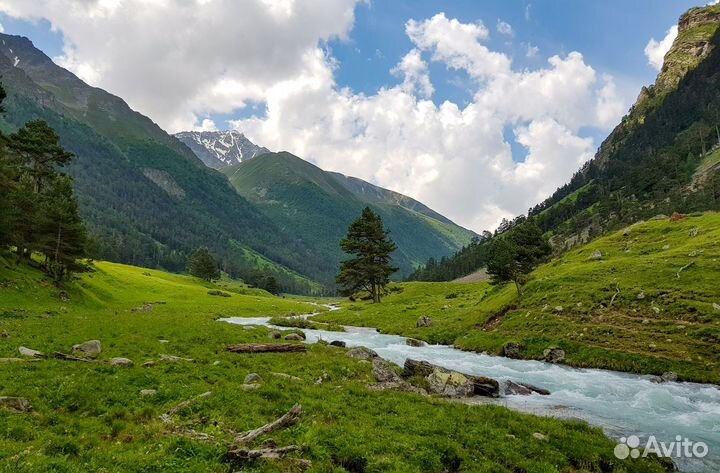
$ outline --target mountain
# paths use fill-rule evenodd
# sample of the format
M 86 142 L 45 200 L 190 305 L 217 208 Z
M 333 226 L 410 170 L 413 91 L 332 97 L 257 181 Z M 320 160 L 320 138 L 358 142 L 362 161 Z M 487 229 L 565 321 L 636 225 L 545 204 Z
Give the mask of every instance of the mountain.
M 338 244 L 352 221 L 358 217 L 364 207 L 370 206 L 380 214 L 399 248 L 394 255 L 394 263 L 400 267 L 400 276 L 408 275 L 417 265 L 433 255 L 450 255 L 468 243 L 475 235 L 422 204 L 404 195 L 375 186 L 362 180 L 326 171 L 287 152 L 263 154 L 254 159 L 223 169 L 238 193 L 258 207 L 272 222 L 285 231 L 291 232 L 306 246 L 316 253 L 325 255 L 324 268 L 329 278 L 333 276 L 343 256 Z
M 550 197 L 530 210 L 528 216 L 548 234 L 557 252 L 565 251 L 632 223 L 665 214 L 720 210 L 720 76 L 720 4 L 691 9 L 680 17 L 677 37 L 665 57 L 663 66 L 654 84 L 642 89 L 635 104 L 602 144 L 594 158 L 575 174 L 569 183 L 561 187 Z M 485 245 L 480 242 L 438 265 L 434 260 L 414 276 L 422 280 L 450 280 L 476 270 L 484 263 Z M 521 216 L 499 228 L 500 233 L 525 220 L 526 216 Z
M 234 131 L 204 131 L 200 132 L 192 131 L 181 132 L 173 135 L 189 147 L 205 165 L 214 169 L 220 169 L 255 157 L 270 152 L 268 149 L 254 144 L 241 133 Z
M 280 228 L 233 189 L 222 174 L 205 166 L 186 145 L 165 132 L 148 118 L 132 110 L 123 100 L 100 89 L 89 86 L 71 73 L 55 64 L 26 38 L 0 34 L 0 74 L 8 96 L 5 103 L 6 113 L 0 116 L 0 130 L 11 132 L 33 119 L 44 119 L 58 132 L 62 145 L 78 156 L 66 171 L 73 176 L 81 213 L 95 242 L 93 256 L 114 261 L 181 271 L 185 269 L 188 255 L 198 246 L 208 246 L 228 272 L 252 281 L 263 275 L 274 275 L 286 290 L 310 292 L 315 285 L 308 280 L 324 275 L 314 262 L 323 259 L 294 235 Z

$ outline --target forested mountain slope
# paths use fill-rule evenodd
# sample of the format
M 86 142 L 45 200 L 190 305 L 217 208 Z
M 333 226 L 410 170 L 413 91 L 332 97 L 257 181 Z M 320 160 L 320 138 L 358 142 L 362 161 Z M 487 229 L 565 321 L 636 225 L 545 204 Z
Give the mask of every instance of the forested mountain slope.
M 469 242 L 475 233 L 458 226 L 415 200 L 397 193 L 374 186 L 364 181 L 325 171 L 287 152 L 265 154 L 223 170 L 239 193 L 255 205 L 279 227 L 295 235 L 303 244 L 324 257 L 320 263 L 326 275 L 323 281 L 331 281 L 343 256 L 338 243 L 345 234 L 349 224 L 360 215 L 363 208 L 369 205 L 379 213 L 399 248 L 394 255 L 394 263 L 401 268 L 401 275 L 408 275 L 417 264 L 436 254 L 449 255 Z
M 680 18 L 678 36 L 665 58 L 663 67 L 654 85 L 642 89 L 635 104 L 602 144 L 595 157 L 576 173 L 570 182 L 556 191 L 551 197 L 529 210 L 528 217 L 549 235 L 557 253 L 569 249 L 625 225 L 658 215 L 720 209 L 720 176 L 718 163 L 720 140 L 720 4 L 691 9 Z M 424 280 L 450 280 L 473 271 L 483 265 L 484 244 L 475 244 L 443 262 L 431 261 L 426 270 L 421 270 L 413 277 Z M 522 216 L 501 226 L 496 233 L 502 233 L 526 218 Z
M 148 118 L 130 109 L 124 101 L 100 89 L 90 87 L 68 71 L 56 65 L 25 38 L 0 34 L 0 76 L 9 96 L 5 104 L 7 111 L 0 120 L 4 131 L 12 131 L 32 119 L 45 119 L 60 135 L 62 145 L 78 156 L 67 170 L 74 178 L 81 211 L 95 243 L 94 257 L 177 271 L 185 269 L 188 254 L 198 246 L 208 246 L 228 271 L 251 280 L 258 277 L 258 261 L 266 261 L 262 273 L 275 276 L 287 290 L 310 290 L 309 282 L 280 264 L 312 278 L 322 273 L 312 263 L 320 258 L 297 238 L 279 228 L 232 189 L 223 175 L 208 168 L 183 144 L 166 133 Z

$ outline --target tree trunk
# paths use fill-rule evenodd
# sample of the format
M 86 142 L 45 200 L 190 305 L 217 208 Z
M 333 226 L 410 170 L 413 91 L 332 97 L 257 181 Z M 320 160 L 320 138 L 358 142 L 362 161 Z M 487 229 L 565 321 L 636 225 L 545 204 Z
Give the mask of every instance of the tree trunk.
M 62 225 L 58 224 L 58 230 L 55 249 L 53 267 L 52 269 L 54 276 L 56 282 L 59 283 L 61 279 L 60 276 L 59 256 L 60 246 L 62 234 Z

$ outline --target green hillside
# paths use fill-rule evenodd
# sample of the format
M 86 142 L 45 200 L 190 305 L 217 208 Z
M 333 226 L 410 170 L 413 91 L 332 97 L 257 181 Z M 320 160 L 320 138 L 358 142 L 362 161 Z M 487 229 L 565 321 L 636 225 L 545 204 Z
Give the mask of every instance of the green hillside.
M 346 324 L 378 327 L 386 332 L 398 333 L 436 343 L 452 344 L 463 349 L 502 354 L 505 343 L 514 342 L 522 345 L 521 358 L 542 359 L 545 348 L 560 347 L 566 351 L 566 363 L 576 366 L 602 368 L 654 374 L 675 370 L 685 380 L 720 382 L 720 357 L 716 348 L 720 338 L 720 297 L 717 286 L 720 276 L 720 214 L 709 213 L 688 217 L 676 222 L 666 218 L 637 224 L 594 241 L 540 267 L 532 273 L 519 302 L 513 284 L 494 287 L 487 283 L 406 283 L 398 286 L 381 306 L 354 302 L 347 310 L 319 316 L 318 320 Z M 433 327 L 416 328 L 416 320 L 426 314 L 434 319 Z M 597 250 L 601 258 L 592 257 Z
M 345 233 L 349 224 L 358 217 L 364 207 L 370 205 L 380 214 L 399 248 L 394 256 L 395 264 L 401 268 L 400 277 L 409 274 L 415 266 L 433 255 L 449 255 L 468 243 L 474 234 L 456 225 L 420 203 L 400 194 L 380 188 L 360 180 L 325 171 L 289 153 L 265 154 L 223 170 L 238 193 L 258 207 L 276 225 L 284 231 L 292 234 L 303 244 L 324 258 L 316 263 L 323 271 L 322 281 L 331 282 L 344 255 L 337 244 Z
M 346 357 L 344 349 L 312 344 L 306 353 L 233 354 L 224 348 L 231 343 L 270 342 L 266 328 L 247 329 L 215 321 L 222 316 L 276 316 L 318 310 L 306 304 L 274 297 L 257 290 L 228 291 L 230 298 L 207 294 L 217 287 L 186 277 L 111 263 L 96 263 L 96 269 L 66 289 L 70 300 L 63 303 L 56 288 L 39 272 L 0 255 L 0 362 L 4 376 L 0 377 L 0 396 L 23 396 L 33 405 L 30 414 L 0 409 L 0 472 L 128 473 L 153 472 L 173 473 L 251 471 L 271 473 L 302 471 L 298 459 L 312 462 L 312 471 L 498 471 L 574 472 L 580 464 L 584 472 L 646 473 L 668 471 L 650 458 L 618 462 L 612 454 L 615 443 L 587 424 L 525 415 L 492 405 L 471 406 L 404 392 L 376 391 L 366 388 L 373 380 L 370 364 Z M 257 445 L 271 437 L 280 446 L 295 444 L 303 448 L 284 459 L 234 466 L 226 455 L 235 433 L 251 430 L 279 417 L 298 402 L 304 412 L 297 425 L 260 438 Z M 5 359 L 17 357 L 19 345 L 47 352 L 68 352 L 73 344 L 94 339 L 102 341 L 102 351 L 95 362 L 66 361 L 49 358 L 9 362 Z M 207 391 L 213 393 L 172 414 L 173 424 L 162 422 L 161 415 Z M 243 386 L 245 376 L 256 372 L 262 379 L 252 390 Z M 127 357 L 135 363 L 132 367 L 111 366 L 112 357 Z M 194 360 L 160 361 L 162 354 Z
M 115 261 L 179 271 L 185 270 L 188 256 L 198 246 L 208 246 L 227 270 L 250 280 L 259 270 L 241 247 L 248 248 L 279 265 L 267 275 L 274 275 L 286 290 L 305 292 L 310 291 L 308 283 L 289 274 L 294 271 L 312 279 L 324 273 L 312 263 L 320 258 L 293 235 L 283 231 L 233 190 L 223 175 L 205 167 L 186 146 L 167 134 L 149 119 L 130 109 L 124 101 L 99 89 L 90 87 L 72 74 L 56 65 L 27 39 L 15 36 L 0 35 L 0 76 L 9 96 L 4 104 L 7 112 L 0 116 L 0 130 L 11 132 L 33 119 L 45 119 L 60 135 L 62 146 L 78 155 L 67 171 L 73 177 L 82 215 L 94 240 L 94 256 Z M 20 59 L 16 68 L 13 64 L 14 56 Z

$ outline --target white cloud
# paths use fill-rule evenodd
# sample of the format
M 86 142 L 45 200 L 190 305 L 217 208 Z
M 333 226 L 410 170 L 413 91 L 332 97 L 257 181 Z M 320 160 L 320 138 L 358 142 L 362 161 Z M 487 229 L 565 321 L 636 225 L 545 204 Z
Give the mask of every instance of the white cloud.
M 649 64 L 659 71 L 661 70 L 663 63 L 665 54 L 668 52 L 678 34 L 678 25 L 674 25 L 667 30 L 666 35 L 661 41 L 657 41 L 653 38 L 650 39 L 644 50 L 646 56 Z
M 406 32 L 413 45 L 388 73 L 396 76 L 399 83 L 368 94 L 357 93 L 334 82 L 338 64 L 324 45 L 329 38 L 345 38 L 352 29 L 356 0 L 187 0 L 75 0 L 61 3 L 54 0 L 0 0 L 0 10 L 18 18 L 47 18 L 66 40 L 63 56 L 57 60 L 93 83 L 123 97 L 134 107 L 147 114 L 169 130 L 217 128 L 207 117 L 209 113 L 230 113 L 249 104 L 265 104 L 266 114 L 232 122 L 255 142 L 271 149 L 288 150 L 327 169 L 356 176 L 415 197 L 460 223 L 478 231 L 492 228 L 503 218 L 521 214 L 566 181 L 591 155 L 596 143 L 580 134 L 588 126 L 606 130 L 617 122 L 627 105 L 618 96 L 613 79 L 595 71 L 578 52 L 549 58 L 546 65 L 534 70 L 514 70 L 510 57 L 485 45 L 490 33 L 482 22 L 464 23 L 440 13 L 427 19 L 407 21 Z M 467 74 L 471 100 L 467 105 L 429 100 L 435 93 L 428 66 L 429 61 Z M 528 151 L 523 163 L 514 163 L 506 130 Z
M 539 47 L 536 46 L 529 43 L 527 45 L 526 53 L 526 57 L 531 58 L 537 57 L 539 53 Z
M 501 34 L 509 36 L 513 36 L 514 33 L 511 25 L 508 23 L 499 19 L 498 20 L 496 27 L 497 31 Z

